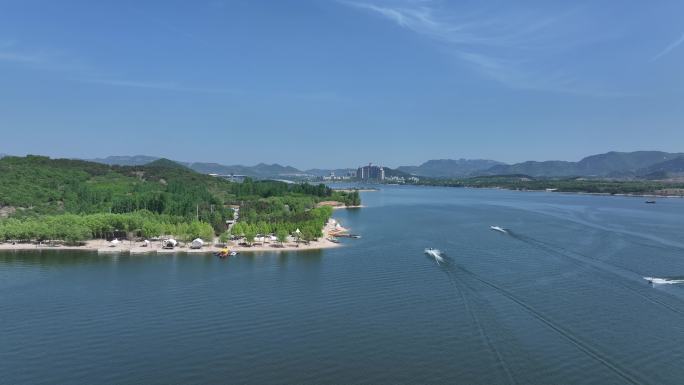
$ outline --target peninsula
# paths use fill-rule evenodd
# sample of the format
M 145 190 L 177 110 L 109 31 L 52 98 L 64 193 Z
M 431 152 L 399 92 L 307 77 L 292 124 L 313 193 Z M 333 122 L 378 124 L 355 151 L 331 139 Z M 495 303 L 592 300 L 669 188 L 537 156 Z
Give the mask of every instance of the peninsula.
M 218 244 L 246 250 L 279 250 L 334 247 L 338 244 L 329 239 L 344 229 L 331 218 L 333 208 L 321 202 L 337 202 L 336 206 L 359 206 L 359 193 L 335 191 L 324 185 L 296 184 L 267 180 L 256 181 L 248 178 L 239 183 L 213 176 L 201 174 L 173 161 L 160 159 L 142 166 L 114 166 L 79 160 L 59 159 L 30 155 L 25 157 L 5 157 L 0 160 L 0 249 L 15 249 L 58 246 L 63 248 L 102 249 L 113 245 L 108 241 L 117 240 L 110 249 L 137 249 L 144 246 L 151 250 L 157 248 L 155 241 L 173 239 L 188 245 L 195 240 L 201 240 L 205 250 L 210 250 Z

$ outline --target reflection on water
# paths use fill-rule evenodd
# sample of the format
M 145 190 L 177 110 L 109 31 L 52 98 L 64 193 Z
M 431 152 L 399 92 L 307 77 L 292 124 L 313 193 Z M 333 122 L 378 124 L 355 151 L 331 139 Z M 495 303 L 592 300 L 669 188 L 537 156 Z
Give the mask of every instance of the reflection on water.
M 306 250 L 304 251 L 290 251 L 282 252 L 276 255 L 276 260 L 278 264 L 282 266 L 293 265 L 302 265 L 318 266 L 321 264 L 324 251 L 322 250 Z M 273 257 L 272 253 L 269 257 Z
M 85 251 L 47 250 L 17 250 L 13 251 L 4 251 L 0 252 L 0 264 L 5 265 L 24 266 L 22 265 L 33 266 L 65 266 L 77 264 L 93 264 L 114 262 L 118 260 L 117 255 L 99 255 L 95 252 Z

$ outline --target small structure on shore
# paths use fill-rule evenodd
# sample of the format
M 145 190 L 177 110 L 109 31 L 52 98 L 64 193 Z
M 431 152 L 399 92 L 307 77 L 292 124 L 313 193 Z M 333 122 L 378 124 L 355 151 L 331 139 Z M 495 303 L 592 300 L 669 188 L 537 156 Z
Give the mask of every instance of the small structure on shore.
M 116 238 L 115 238 L 110 242 L 109 247 L 115 247 L 119 245 L 120 243 L 120 241 Z
M 170 238 L 162 241 L 162 247 L 165 249 L 172 249 L 176 247 L 178 243 L 175 239 L 171 238 Z
M 197 238 L 191 242 L 190 248 L 193 249 L 200 249 L 203 247 L 204 243 L 203 239 Z

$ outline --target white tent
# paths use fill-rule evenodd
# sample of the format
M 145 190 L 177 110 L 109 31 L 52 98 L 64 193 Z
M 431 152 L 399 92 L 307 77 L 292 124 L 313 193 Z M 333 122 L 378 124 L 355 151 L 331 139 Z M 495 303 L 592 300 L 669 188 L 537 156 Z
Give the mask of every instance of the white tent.
M 170 238 L 162 241 L 162 247 L 165 248 L 171 249 L 175 247 L 176 247 L 178 242 L 174 239 Z
M 115 247 L 121 242 L 116 238 L 114 239 L 110 242 L 110 247 Z
M 200 249 L 204 244 L 203 240 L 199 238 L 195 238 L 191 243 L 190 248 L 193 249 Z

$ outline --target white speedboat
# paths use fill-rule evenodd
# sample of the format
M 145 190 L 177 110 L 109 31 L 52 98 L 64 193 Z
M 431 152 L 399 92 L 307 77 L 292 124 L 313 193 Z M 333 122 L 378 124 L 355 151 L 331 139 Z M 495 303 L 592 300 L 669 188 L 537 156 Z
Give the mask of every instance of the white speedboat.
M 444 259 L 441 254 L 443 253 L 440 250 L 432 248 L 426 248 L 424 251 L 426 255 L 427 255 L 434 258 L 438 263 L 440 262 L 444 262 Z
M 497 226 L 490 226 L 490 229 L 496 231 L 502 232 L 503 233 L 507 233 L 507 232 L 504 228 Z
M 684 279 L 670 279 L 666 278 L 648 277 L 642 277 L 646 280 L 652 285 L 671 284 L 680 284 L 684 283 Z

